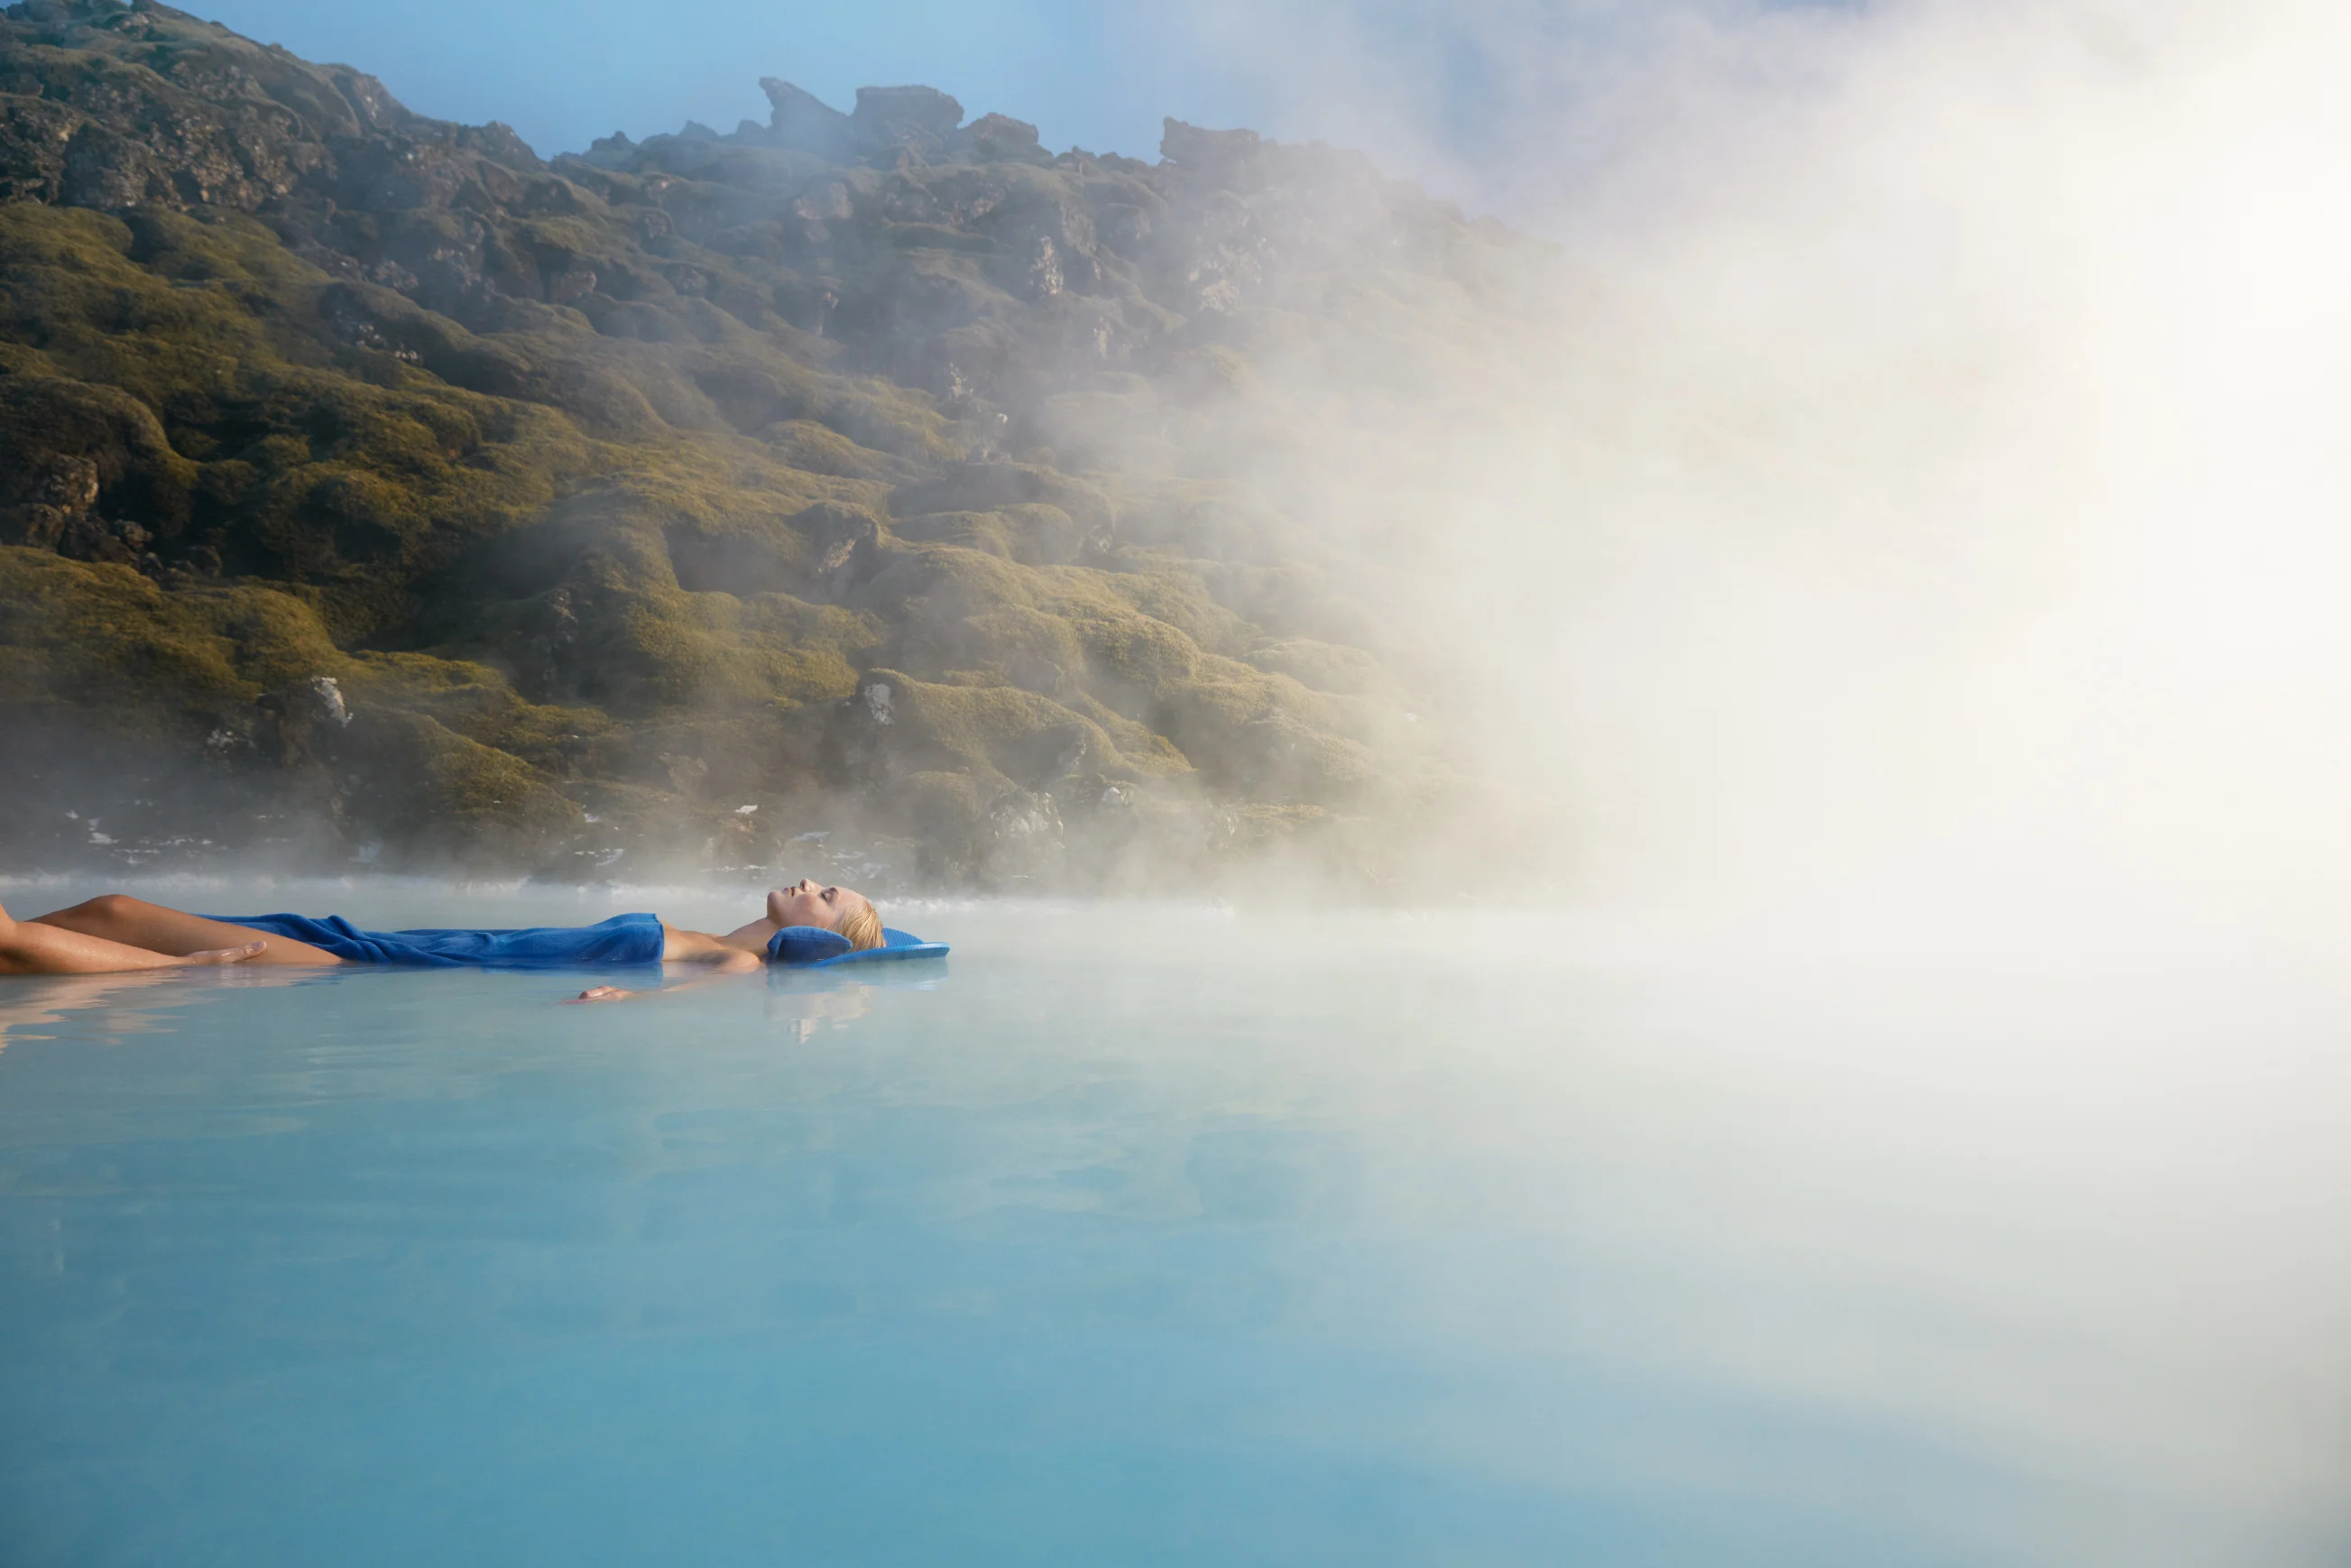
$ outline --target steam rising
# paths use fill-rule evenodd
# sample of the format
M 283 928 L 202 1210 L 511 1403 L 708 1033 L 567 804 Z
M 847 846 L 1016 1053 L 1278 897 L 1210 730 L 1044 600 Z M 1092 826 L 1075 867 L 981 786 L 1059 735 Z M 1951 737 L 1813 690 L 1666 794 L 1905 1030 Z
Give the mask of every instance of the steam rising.
M 1874 881 L 1900 899 L 1966 894 L 2232 904 L 2335 901 L 2344 865 L 2346 629 L 2339 607 L 2347 447 L 2339 432 L 2351 235 L 2342 179 L 2344 15 L 2276 0 L 2249 6 L 1912 4 L 1831 10 L 1682 7 L 1634 21 L 1571 7 L 1486 6 L 1414 54 L 1450 61 L 1450 78 L 1397 64 L 1398 19 L 1361 13 L 1294 115 L 1364 131 L 1384 163 L 1458 177 L 1562 245 L 1551 309 L 1503 352 L 1470 352 L 1426 406 L 1383 423 L 1325 386 L 1324 476 L 1357 477 L 1322 508 L 1423 540 L 1404 612 L 1460 660 L 1460 744 L 1527 785 L 1569 873 L 1617 889 Z M 1311 22 L 1292 7 L 1256 34 L 1259 55 L 1294 62 Z M 1483 114 L 1464 135 L 1463 93 Z
M 883 91 L 942 157 L 950 141 L 1061 184 L 990 231 L 937 168 L 901 194 L 966 224 L 965 280 L 1008 333 L 993 385 L 945 327 L 908 347 L 878 328 L 857 350 L 893 382 L 874 417 L 962 479 L 899 488 L 906 540 L 945 548 L 989 497 L 964 468 L 1005 462 L 1212 493 L 1206 522 L 1172 505 L 1124 544 L 1176 550 L 1208 582 L 1235 547 L 1285 587 L 1275 614 L 1225 589 L 1233 657 L 1304 646 L 1323 668 L 1240 667 L 1205 740 L 1165 747 L 1165 799 L 1044 693 L 1086 683 L 1092 657 L 1023 601 L 891 590 L 904 675 L 965 703 L 991 691 L 1029 729 L 931 756 L 849 687 L 888 662 L 871 642 L 823 645 L 842 674 L 755 745 L 658 730 L 774 695 L 724 638 L 664 673 L 652 716 L 592 760 L 681 830 L 571 845 L 568 860 L 664 875 L 655 843 L 747 843 L 748 805 L 789 856 L 896 788 L 894 831 L 930 831 L 908 778 L 939 784 L 939 821 L 1050 846 L 1000 876 L 973 850 L 974 886 L 1197 887 L 1216 810 L 1347 823 L 1267 879 L 1426 890 L 1432 871 L 1517 892 L 1823 900 L 1858 910 L 1952 902 L 2290 916 L 2304 931 L 2335 930 L 2346 860 L 2342 523 L 2350 450 L 2339 431 L 2351 245 L 2340 78 L 2351 21 L 2317 4 L 2047 3 L 1617 6 L 1507 0 L 1469 10 L 1275 4 L 1196 7 L 1136 26 L 1280 99 L 1271 132 L 1343 144 L 1545 238 L 1546 250 L 1398 194 L 1359 160 L 1175 126 L 1158 180 L 1186 203 L 1158 240 L 1132 204 L 1066 226 L 1081 171 L 1140 167 L 1043 152 L 1026 126 L 920 88 Z M 777 442 L 830 435 L 753 386 L 724 416 L 654 349 L 566 319 L 568 352 L 634 368 L 685 413 L 630 425 L 655 449 L 692 424 L 758 460 L 722 498 L 730 533 L 642 497 L 623 518 L 633 587 L 686 628 L 701 596 L 796 587 L 831 605 L 883 538 L 885 487 Z M 624 599 L 576 602 L 555 557 L 466 601 L 500 700 L 586 701 L 579 664 Z M 607 144 L 563 166 L 584 180 L 742 156 L 802 236 L 854 214 L 844 164 L 789 148 L 778 125 Z M 319 844 L 371 865 L 382 826 L 463 814 L 362 760 L 316 773 Z M 1096 334 L 1061 332 L 1061 265 L 1115 229 L 1190 315 L 1082 303 Z M 478 805 L 525 840 L 569 842 L 576 805 L 519 758 L 476 747 Z M 591 258 L 508 278 L 530 309 L 599 297 Z M 812 271 L 801 325 L 761 341 L 794 376 L 837 301 Z M 362 674 L 319 624 L 270 685 Z M 238 785 L 193 780 L 142 792 L 222 819 Z M 397 300 L 380 324 L 324 323 L 339 354 L 422 319 Z M 392 270 L 438 309 L 523 305 Z M 1270 169 L 1280 232 L 1226 246 Z M 98 468 L 69 452 L 40 504 L 97 496 Z M 531 538 L 603 521 L 503 497 Z M 845 118 L 778 80 L 775 101 L 854 141 Z M 168 564 L 205 594 L 223 560 L 209 546 Z M 101 847 L 127 830 L 83 802 L 66 821 Z M 556 180 L 496 127 L 466 142 Z M 86 616 L 92 646 L 136 640 L 108 612 Z M 1071 527 L 1053 561 L 1121 542 Z M 1279 681 L 1315 723 L 1268 723 Z M 304 725 L 293 710 L 264 718 L 293 759 Z M 1190 335 L 1174 358 L 1139 352 L 1176 319 Z M 11 667 L 26 695 L 43 687 L 46 653 Z M 885 319 L 890 268 L 875 265 L 868 315 Z M 808 504 L 855 482 L 867 511 Z M 1003 627 L 1052 631 L 1048 659 Z M 397 705 L 350 687 L 371 724 Z M 128 558 L 144 528 L 96 543 Z M 885 173 L 855 164 L 870 208 Z

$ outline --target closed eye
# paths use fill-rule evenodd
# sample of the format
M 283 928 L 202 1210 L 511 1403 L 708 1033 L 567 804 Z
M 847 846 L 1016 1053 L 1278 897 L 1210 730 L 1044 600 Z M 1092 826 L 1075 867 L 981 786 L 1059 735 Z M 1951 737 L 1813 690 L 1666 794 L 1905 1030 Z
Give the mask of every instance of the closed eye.
M 827 888 L 821 896 L 828 902 L 834 901 L 837 890 L 833 888 Z

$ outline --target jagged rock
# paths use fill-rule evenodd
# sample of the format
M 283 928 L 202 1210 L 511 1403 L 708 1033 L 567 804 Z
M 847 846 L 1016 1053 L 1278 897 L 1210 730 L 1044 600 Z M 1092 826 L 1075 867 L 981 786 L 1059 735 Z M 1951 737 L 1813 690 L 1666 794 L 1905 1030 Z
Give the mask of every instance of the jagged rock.
M 771 131 L 778 145 L 831 158 L 844 158 L 852 154 L 857 144 L 850 116 L 836 110 L 805 90 L 775 78 L 761 78 L 758 84 L 772 104 Z
M 137 566 L 148 554 L 152 536 L 146 529 L 127 519 L 102 519 L 92 516 L 63 514 L 50 548 L 68 559 Z
M 1170 117 L 1164 119 L 1164 133 L 1160 147 L 1163 157 L 1186 173 L 1220 183 L 1235 183 L 1259 170 L 1266 144 L 1256 131 L 1245 129 L 1219 131 L 1197 127 Z
M 1037 126 L 993 111 L 972 122 L 955 141 L 956 149 L 976 162 L 1011 162 L 1049 164 L 1052 159 L 1040 143 Z
M 963 107 L 951 95 L 923 86 L 859 88 L 851 123 L 860 149 L 869 152 L 901 147 L 922 152 L 942 152 L 963 120 Z
M 871 512 L 831 503 L 820 503 L 793 517 L 790 524 L 808 539 L 811 550 L 807 570 L 832 596 L 838 596 L 869 578 L 877 567 L 879 527 Z
M 263 720 L 255 732 L 255 747 L 282 768 L 330 768 L 340 759 L 344 732 L 353 719 L 335 678 L 321 674 L 263 694 L 255 704 Z
M 597 167 L 611 170 L 626 169 L 633 162 L 640 149 L 623 131 L 616 131 L 611 136 L 595 139 L 587 152 L 578 155 L 586 162 Z

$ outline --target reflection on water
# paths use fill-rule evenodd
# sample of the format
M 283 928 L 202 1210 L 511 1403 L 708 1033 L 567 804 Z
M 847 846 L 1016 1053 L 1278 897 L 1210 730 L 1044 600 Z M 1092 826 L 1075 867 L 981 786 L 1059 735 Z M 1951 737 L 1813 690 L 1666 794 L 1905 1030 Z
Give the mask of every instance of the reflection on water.
M 868 1016 L 876 988 L 893 983 L 899 988 L 930 988 L 943 983 L 944 964 L 922 964 L 906 975 L 878 981 L 849 969 L 799 972 L 776 967 L 767 972 L 766 1018 L 783 1034 L 799 1042 L 810 1041 L 821 1029 L 840 1027 Z
M 205 967 L 184 970 L 151 970 L 115 974 L 29 977 L 0 976 L 0 1050 L 13 1041 L 57 1038 L 44 1026 L 63 1023 L 70 1015 L 92 1013 L 99 1016 L 78 1020 L 83 1034 L 115 1036 L 174 1026 L 158 1021 L 210 989 L 283 986 L 299 983 L 303 977 L 277 968 L 225 969 Z
M 599 1009 L 560 1006 L 583 977 L 360 971 L 137 985 L 43 982 L 0 995 L 0 1536 L 38 1563 L 908 1563 L 2324 1564 L 2351 1548 L 2350 1180 L 2341 985 L 2325 971 L 2200 972 L 2157 956 L 1715 956 L 1631 946 L 1575 924 L 1331 918 L 1296 928 L 1195 912 L 947 909 L 908 922 L 958 944 L 952 969 L 753 976 Z

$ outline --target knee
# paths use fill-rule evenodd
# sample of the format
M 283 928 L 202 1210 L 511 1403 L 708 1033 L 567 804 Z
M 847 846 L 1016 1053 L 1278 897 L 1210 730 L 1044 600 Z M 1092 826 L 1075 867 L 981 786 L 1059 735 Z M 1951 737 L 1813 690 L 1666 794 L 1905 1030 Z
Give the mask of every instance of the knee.
M 97 896 L 74 906 L 69 913 L 98 920 L 110 921 L 126 918 L 149 906 L 145 902 L 127 894 L 110 894 Z

